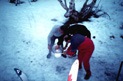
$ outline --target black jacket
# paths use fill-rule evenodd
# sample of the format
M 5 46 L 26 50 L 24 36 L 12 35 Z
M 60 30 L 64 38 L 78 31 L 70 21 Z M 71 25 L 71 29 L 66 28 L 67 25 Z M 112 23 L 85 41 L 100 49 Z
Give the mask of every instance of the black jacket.
M 67 33 L 70 34 L 80 34 L 86 36 L 91 39 L 91 35 L 90 31 L 85 27 L 87 26 L 81 25 L 73 25 L 69 27 Z

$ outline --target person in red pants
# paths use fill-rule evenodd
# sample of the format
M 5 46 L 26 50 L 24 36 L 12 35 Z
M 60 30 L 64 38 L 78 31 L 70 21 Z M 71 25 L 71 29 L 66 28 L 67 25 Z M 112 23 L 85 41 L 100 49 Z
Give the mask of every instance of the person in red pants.
M 67 54 L 71 56 L 75 54 L 78 49 L 78 55 L 79 65 L 79 69 L 83 68 L 82 67 L 82 63 L 83 63 L 85 71 L 86 71 L 86 75 L 85 75 L 84 79 L 86 79 L 86 80 L 90 78 L 91 75 L 90 64 L 89 62 L 91 57 L 94 50 L 94 45 L 93 41 L 89 38 L 80 34 L 74 34 L 70 39 L 70 43 L 71 43 L 67 50 L 64 54 Z

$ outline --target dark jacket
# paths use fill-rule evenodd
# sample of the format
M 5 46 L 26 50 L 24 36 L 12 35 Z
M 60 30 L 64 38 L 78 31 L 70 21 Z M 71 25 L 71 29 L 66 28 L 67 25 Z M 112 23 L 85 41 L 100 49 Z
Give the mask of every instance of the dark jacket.
M 91 39 L 91 35 L 90 31 L 85 27 L 87 26 L 81 25 L 73 25 L 69 27 L 67 33 L 70 34 L 78 34 L 76 33 L 86 36 Z
M 74 52 L 76 51 L 81 43 L 84 42 L 85 38 L 86 37 L 80 34 L 74 34 L 71 38 L 71 51 Z

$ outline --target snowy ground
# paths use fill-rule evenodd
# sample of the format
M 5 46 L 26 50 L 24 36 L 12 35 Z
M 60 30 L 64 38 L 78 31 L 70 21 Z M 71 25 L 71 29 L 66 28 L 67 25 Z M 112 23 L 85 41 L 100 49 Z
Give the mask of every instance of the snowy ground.
M 0 81 L 20 81 L 20 79 L 16 74 L 13 68 L 17 68 L 22 70 L 27 76 L 29 80 L 30 81 L 67 81 L 68 74 L 71 66 L 74 61 L 77 57 L 71 58 L 66 58 L 66 59 L 62 57 L 58 58 L 53 57 L 52 55 L 51 59 L 47 59 L 46 56 L 48 52 L 47 45 L 47 36 L 51 29 L 54 25 L 63 23 L 65 19 L 63 15 L 64 15 L 65 11 L 59 4 L 57 0 L 39 0 L 36 2 L 30 2 L 29 4 L 28 0 L 25 0 L 24 3 L 17 6 L 8 2 L 8 0 L 0 0 Z M 103 10 L 109 14 L 110 18 L 107 16 L 103 16 L 97 19 L 93 18 L 91 18 L 92 22 L 84 22 L 83 24 L 87 26 L 87 28 L 91 31 L 92 35 L 92 39 L 94 42 L 95 46 L 95 50 L 92 57 L 90 63 L 91 63 L 92 77 L 87 81 L 115 81 L 119 68 L 121 61 L 123 61 L 123 21 L 122 17 L 123 11 L 123 1 L 121 0 L 102 0 L 100 4 L 101 5 Z M 76 81 L 86 81 L 82 78 L 84 78 L 85 73 L 84 69 L 83 69 L 79 71 L 78 76 L 78 80 Z M 82 0 L 76 0 L 77 7 L 78 11 L 80 7 L 81 7 L 80 2 Z M 122 69 L 119 81 L 123 81 L 123 66 Z M 52 21 L 52 19 L 56 19 L 59 21 Z M 93 38 L 94 35 L 97 38 Z

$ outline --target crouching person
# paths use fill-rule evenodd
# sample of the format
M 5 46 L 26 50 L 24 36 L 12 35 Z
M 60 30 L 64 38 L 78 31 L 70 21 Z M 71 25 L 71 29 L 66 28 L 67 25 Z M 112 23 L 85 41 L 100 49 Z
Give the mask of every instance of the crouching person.
M 92 40 L 91 39 L 80 34 L 75 34 L 71 37 L 70 42 L 71 43 L 69 47 L 65 53 L 66 54 L 70 55 L 74 55 L 78 49 L 78 55 L 79 65 L 79 69 L 83 68 L 82 67 L 82 62 L 84 67 L 84 68 L 86 72 L 86 74 L 84 78 L 85 80 L 86 78 L 86 80 L 90 78 L 91 75 L 90 64 L 89 62 L 91 57 L 94 50 L 94 44 Z
M 57 49 L 61 47 L 59 46 L 63 47 L 63 38 L 67 29 L 68 26 L 66 25 L 60 25 L 62 26 L 58 25 L 55 25 L 50 32 L 48 36 L 48 46 L 49 52 L 47 56 L 47 58 L 50 58 L 51 56 L 52 48 L 54 44 L 56 39 L 58 39 L 58 40 L 56 48 Z

